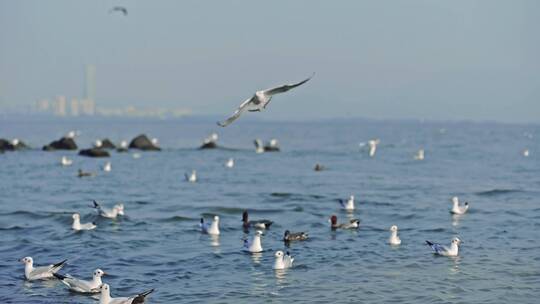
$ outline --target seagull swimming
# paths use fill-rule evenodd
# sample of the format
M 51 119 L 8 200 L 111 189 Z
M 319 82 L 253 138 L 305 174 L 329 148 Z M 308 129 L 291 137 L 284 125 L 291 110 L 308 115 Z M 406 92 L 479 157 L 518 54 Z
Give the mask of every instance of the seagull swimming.
M 348 222 L 350 223 L 344 223 L 338 224 L 337 221 L 337 217 L 336 215 L 332 215 L 330 219 L 331 224 L 331 228 L 332 230 L 341 229 L 355 229 L 359 228 L 360 220 L 356 219 L 352 219 Z
M 263 249 L 261 243 L 261 236 L 263 235 L 262 231 L 256 231 L 252 241 L 251 242 L 245 238 L 244 242 L 244 246 L 243 250 L 252 253 L 258 253 L 263 251 Z
M 264 219 L 263 220 L 259 220 L 249 221 L 248 216 L 248 212 L 246 211 L 248 210 L 244 211 L 242 217 L 243 227 L 246 228 L 253 227 L 259 229 L 266 229 L 270 227 L 273 223 L 272 221 Z
M 91 230 L 96 228 L 97 227 L 95 223 L 93 222 L 81 224 L 80 221 L 80 216 L 78 213 L 74 213 L 72 216 L 73 220 L 72 229 L 77 231 L 84 230 Z
M 100 287 L 101 292 L 99 304 L 140 304 L 144 303 L 147 296 L 154 291 L 154 288 L 131 297 L 122 297 L 112 298 L 110 295 L 110 288 L 108 284 L 104 284 Z
M 523 156 L 526 157 L 530 156 L 529 155 L 529 150 L 527 149 L 526 148 L 523 152 Z
M 347 201 L 345 202 L 344 200 L 340 199 L 339 200 L 340 205 L 342 209 L 349 211 L 351 211 L 355 209 L 354 202 L 354 195 L 351 195 Z
M 111 162 L 106 162 L 104 166 L 103 167 L 103 171 L 108 172 L 109 172 L 113 169 L 112 168 Z
M 424 151 L 423 149 L 419 149 L 415 155 L 414 158 L 416 160 L 424 160 Z
M 218 235 L 220 234 L 219 225 L 219 216 L 215 215 L 212 222 L 209 226 L 208 224 L 204 222 L 204 218 L 202 218 L 201 217 L 199 226 L 200 226 L 202 232 L 211 235 Z
M 389 244 L 392 245 L 400 245 L 401 243 L 401 241 L 397 234 L 398 232 L 398 228 L 396 225 L 392 225 L 390 229 L 391 232 L 389 240 Z
M 190 174 L 185 173 L 186 182 L 187 181 L 193 183 L 197 182 L 197 177 L 196 170 L 192 170 L 191 174 Z
M 255 138 L 254 143 L 256 147 L 255 153 L 256 152 L 258 154 L 264 153 L 265 151 L 264 146 L 262 140 L 258 139 L 256 139 Z
M 233 168 L 235 163 L 234 164 L 234 160 L 233 158 L 229 158 L 225 165 L 225 167 L 229 168 Z
M 100 293 L 100 288 L 103 284 L 101 278 L 104 275 L 106 275 L 106 273 L 100 269 L 96 269 L 93 273 L 92 280 L 83 280 L 75 278 L 69 275 L 63 275 L 56 273 L 52 274 L 60 280 L 72 291 L 82 293 Z
M 287 229 L 284 233 L 283 241 L 286 242 L 296 241 L 300 241 L 307 240 L 308 238 L 308 234 L 304 232 L 291 232 L 288 230 Z
M 450 212 L 453 214 L 456 214 L 461 215 L 466 213 L 469 207 L 469 203 L 467 202 L 463 203 L 465 204 L 461 206 L 460 207 L 458 197 L 454 196 L 452 199 L 453 206 Z
M 435 255 L 448 256 L 458 256 L 459 246 L 462 242 L 459 238 L 455 237 L 454 237 L 451 242 L 450 248 L 447 247 L 439 244 L 438 243 L 434 243 L 426 240 L 426 244 L 430 246 L 433 250 Z
M 99 149 L 100 148 L 101 148 L 103 144 L 101 140 L 97 139 L 94 143 L 94 147 Z
M 54 277 L 54 273 L 58 272 L 65 264 L 68 260 L 64 260 L 58 263 L 50 265 L 38 267 L 34 267 L 32 257 L 26 257 L 19 260 L 25 264 L 25 278 L 29 281 L 52 278 Z
M 68 166 L 72 165 L 73 162 L 74 161 L 65 156 L 62 156 L 61 161 L 61 165 L 64 166 Z
M 377 146 L 380 142 L 380 140 L 378 139 L 373 139 L 375 140 L 370 140 L 368 141 L 369 149 L 369 156 L 374 158 L 376 150 Z
M 217 124 L 222 127 L 225 127 L 240 117 L 241 114 L 246 111 L 253 112 L 259 112 L 263 110 L 267 107 L 273 96 L 273 95 L 286 92 L 305 83 L 310 80 L 313 76 L 313 75 L 308 78 L 300 82 L 293 84 L 288 84 L 272 88 L 265 90 L 258 91 L 250 98 L 244 101 L 239 107 L 233 114 L 233 115 L 222 122 L 218 122 Z
M 273 269 L 278 270 L 286 269 L 287 268 L 291 268 L 293 263 L 294 259 L 290 254 L 288 251 L 285 256 L 283 252 L 284 251 L 277 251 L 275 254 L 275 261 L 273 267 Z
M 102 217 L 114 219 L 115 218 L 119 215 L 124 215 L 124 206 L 122 203 L 114 205 L 112 209 L 106 208 L 98 204 L 94 199 L 93 204 L 93 208 L 96 208 L 99 212 L 99 213 Z

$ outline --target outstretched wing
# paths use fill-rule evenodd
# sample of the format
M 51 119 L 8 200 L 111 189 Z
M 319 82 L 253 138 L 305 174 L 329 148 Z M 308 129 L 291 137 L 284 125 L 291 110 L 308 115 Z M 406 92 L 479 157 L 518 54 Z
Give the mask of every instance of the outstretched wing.
M 286 92 L 305 83 L 311 79 L 314 75 L 313 73 L 313 75 L 306 79 L 300 82 L 293 84 L 288 84 L 269 89 L 263 91 L 264 94 L 268 96 L 270 96 L 281 93 Z
M 431 242 L 430 241 L 426 241 L 426 242 L 432 249 L 436 254 L 441 254 L 446 251 L 447 251 L 446 247 L 440 244 Z
M 227 126 L 237 119 L 243 112 L 247 110 L 248 105 L 257 97 L 254 96 L 244 101 L 239 107 L 233 114 L 233 115 L 222 122 L 217 122 L 218 125 L 222 127 L 226 127 Z

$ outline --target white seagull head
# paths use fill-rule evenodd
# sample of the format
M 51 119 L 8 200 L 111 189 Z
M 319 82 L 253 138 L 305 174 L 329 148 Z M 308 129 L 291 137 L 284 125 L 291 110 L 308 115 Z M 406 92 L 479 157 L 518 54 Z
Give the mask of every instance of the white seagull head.
M 392 225 L 390 228 L 390 231 L 393 232 L 397 232 L 398 228 L 396 225 Z

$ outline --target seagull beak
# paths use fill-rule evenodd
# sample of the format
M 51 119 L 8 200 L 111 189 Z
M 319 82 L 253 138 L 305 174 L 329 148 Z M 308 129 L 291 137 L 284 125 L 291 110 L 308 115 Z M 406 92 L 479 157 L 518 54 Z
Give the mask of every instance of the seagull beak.
M 109 274 L 105 272 L 103 272 L 102 276 L 108 276 Z

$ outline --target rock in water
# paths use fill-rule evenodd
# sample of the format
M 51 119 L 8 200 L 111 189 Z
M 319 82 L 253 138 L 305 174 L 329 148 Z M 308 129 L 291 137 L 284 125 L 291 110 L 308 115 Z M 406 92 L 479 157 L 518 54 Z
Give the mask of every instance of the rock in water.
M 93 148 L 89 149 L 84 149 L 79 151 L 79 155 L 83 156 L 94 157 L 110 157 L 110 155 L 108 151 L 98 148 Z
M 54 141 L 47 145 L 43 147 L 43 150 L 47 151 L 62 150 L 77 150 L 78 148 L 75 142 L 72 138 L 64 137 L 63 137 L 58 140 Z
M 130 142 L 129 147 L 130 148 L 138 149 L 148 151 L 159 151 L 162 149 L 159 147 L 155 146 L 152 142 L 146 135 L 142 134 L 136 137 Z
M 103 149 L 116 149 L 116 145 L 111 141 L 107 138 L 106 138 L 101 141 L 102 144 L 100 148 Z

